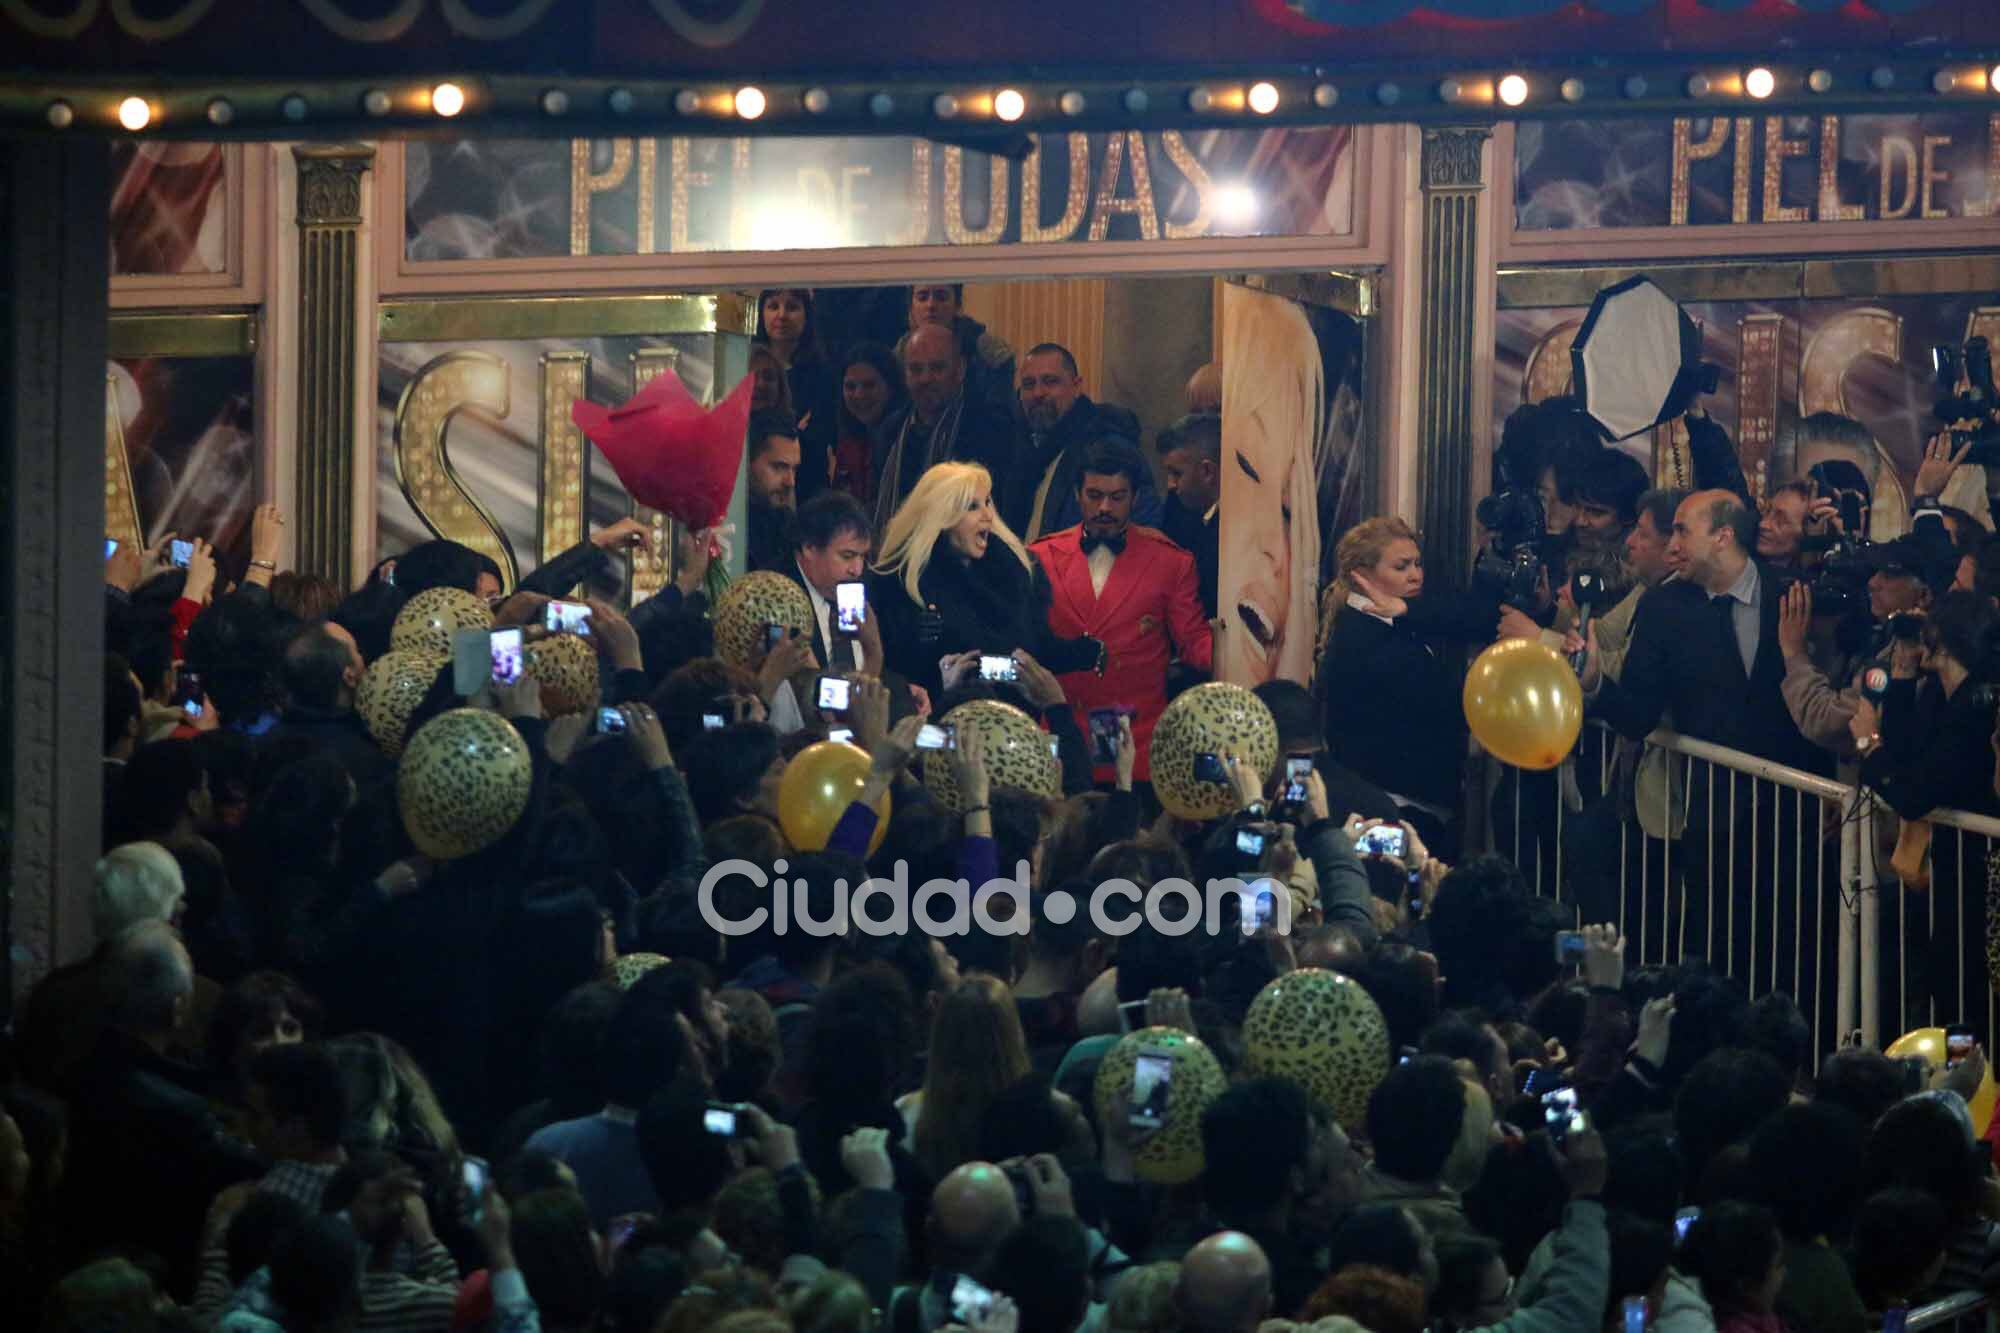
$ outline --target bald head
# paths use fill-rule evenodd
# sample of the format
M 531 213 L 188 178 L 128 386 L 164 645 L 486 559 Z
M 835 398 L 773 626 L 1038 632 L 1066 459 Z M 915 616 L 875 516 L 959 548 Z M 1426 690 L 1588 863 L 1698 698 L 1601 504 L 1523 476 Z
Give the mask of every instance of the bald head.
M 1012 1182 L 1001 1168 L 982 1161 L 962 1164 L 946 1175 L 933 1191 L 929 1223 L 932 1256 L 936 1266 L 970 1272 L 1003 1241 L 1021 1220 Z
M 1198 1242 L 1183 1259 L 1174 1297 L 1184 1333 L 1246 1333 L 1257 1328 L 1269 1311 L 1271 1300 L 1271 1267 L 1267 1256 L 1255 1240 L 1240 1232 L 1223 1231 Z
M 1712 594 L 1728 591 L 1756 546 L 1758 519 L 1737 494 L 1726 490 L 1696 491 L 1681 502 L 1675 514 L 1674 531 L 1668 546 L 1669 562 L 1684 570 L 1686 577 Z
M 903 366 L 907 386 L 919 419 L 933 423 L 963 386 L 965 368 L 956 333 L 949 325 L 926 323 L 912 331 L 902 345 Z

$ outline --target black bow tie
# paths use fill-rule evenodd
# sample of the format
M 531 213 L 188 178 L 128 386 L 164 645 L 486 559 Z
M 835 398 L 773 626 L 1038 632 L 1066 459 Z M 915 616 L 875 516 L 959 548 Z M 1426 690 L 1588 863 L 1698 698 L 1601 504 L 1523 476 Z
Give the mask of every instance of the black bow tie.
M 1127 538 L 1123 531 L 1113 536 L 1098 536 L 1086 534 L 1081 537 L 1080 546 L 1083 553 L 1088 555 L 1101 546 L 1110 550 L 1114 555 L 1122 553 L 1126 546 Z

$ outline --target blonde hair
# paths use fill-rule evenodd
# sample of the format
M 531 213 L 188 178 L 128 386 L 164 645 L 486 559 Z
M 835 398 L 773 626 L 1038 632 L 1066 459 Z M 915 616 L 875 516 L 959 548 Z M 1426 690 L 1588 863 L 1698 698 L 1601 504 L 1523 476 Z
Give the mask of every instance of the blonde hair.
M 1260 414 L 1270 438 L 1290 442 L 1291 517 L 1286 534 L 1290 569 L 1285 639 L 1274 676 L 1304 682 L 1312 669 L 1317 638 L 1317 585 L 1320 565 L 1319 472 L 1326 449 L 1327 401 L 1319 340 L 1301 307 L 1282 297 L 1235 287 L 1224 298 L 1237 306 L 1234 316 L 1225 315 L 1222 356 L 1222 414 L 1225 424 Z
M 992 477 L 986 468 L 974 463 L 946 462 L 928 468 L 891 518 L 883 535 L 881 554 L 875 570 L 887 574 L 900 573 L 904 589 L 919 607 L 925 604 L 919 583 L 941 536 L 960 520 L 982 493 L 991 495 Z M 1028 571 L 1033 572 L 1033 561 L 1020 539 L 996 512 L 991 536 L 1006 546 Z
M 1336 548 L 1336 578 L 1326 588 L 1321 607 L 1321 638 L 1317 656 L 1324 658 L 1335 618 L 1347 606 L 1348 598 L 1358 589 L 1351 576 L 1357 571 L 1369 569 L 1379 563 L 1394 542 L 1404 540 L 1421 545 L 1419 534 L 1402 518 L 1391 514 L 1367 519 L 1349 529 L 1341 538 Z

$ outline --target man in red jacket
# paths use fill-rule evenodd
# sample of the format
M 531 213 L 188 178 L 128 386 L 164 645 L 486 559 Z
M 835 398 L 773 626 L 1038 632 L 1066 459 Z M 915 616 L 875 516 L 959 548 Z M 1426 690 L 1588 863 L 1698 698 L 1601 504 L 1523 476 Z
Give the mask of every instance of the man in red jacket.
M 1121 441 L 1100 441 L 1089 446 L 1079 468 L 1079 497 L 1083 523 L 1045 537 L 1030 548 L 1043 565 L 1053 589 L 1049 626 L 1059 636 L 1089 635 L 1103 643 L 1105 652 L 1102 674 L 1079 672 L 1060 676 L 1066 696 L 1083 721 L 1096 709 L 1122 709 L 1130 712 L 1137 751 L 1135 779 L 1148 780 L 1151 731 L 1166 703 L 1166 671 L 1176 651 L 1185 664 L 1204 673 L 1211 668 L 1212 634 L 1202 606 L 1193 558 L 1156 529 L 1131 523 L 1132 506 L 1148 466 L 1135 450 Z M 1112 765 L 1097 764 L 1097 780 L 1112 781 Z

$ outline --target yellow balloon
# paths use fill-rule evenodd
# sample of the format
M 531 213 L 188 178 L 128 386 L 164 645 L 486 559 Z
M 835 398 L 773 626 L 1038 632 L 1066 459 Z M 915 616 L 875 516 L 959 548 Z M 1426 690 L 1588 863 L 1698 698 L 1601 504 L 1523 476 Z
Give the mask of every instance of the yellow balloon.
M 1556 767 L 1574 746 L 1582 725 L 1583 705 L 1580 683 L 1568 662 L 1550 648 L 1533 640 L 1500 640 L 1482 652 L 1469 669 L 1463 690 L 1463 709 L 1472 732 L 1486 750 L 1509 765 L 1542 771 Z
M 858 747 L 844 742 L 824 741 L 808 747 L 789 761 L 781 777 L 778 801 L 780 827 L 793 848 L 801 852 L 823 850 L 834 827 L 865 786 L 871 762 L 869 755 Z M 892 805 L 887 791 L 874 804 L 877 821 L 867 852 L 872 855 L 884 839 Z
M 1915 1029 L 1905 1034 L 1889 1046 L 1884 1053 L 1891 1058 L 1921 1057 L 1934 1067 L 1943 1068 L 1947 1059 L 1945 1030 L 1941 1026 Z M 1983 1135 L 1991 1121 L 1996 1103 L 2000 1098 L 2000 1085 L 1995 1082 L 1992 1066 L 1989 1062 L 1982 1076 L 1981 1082 L 1969 1104 L 1975 1134 Z

